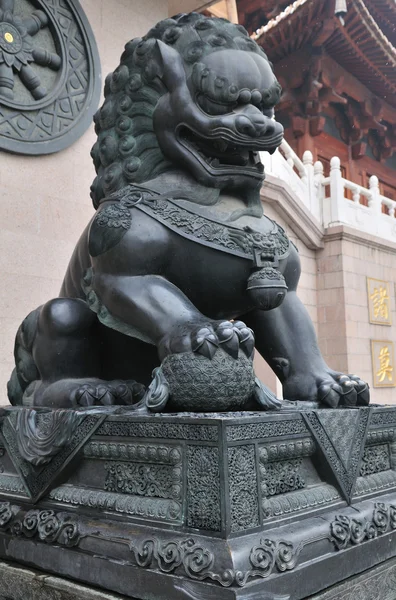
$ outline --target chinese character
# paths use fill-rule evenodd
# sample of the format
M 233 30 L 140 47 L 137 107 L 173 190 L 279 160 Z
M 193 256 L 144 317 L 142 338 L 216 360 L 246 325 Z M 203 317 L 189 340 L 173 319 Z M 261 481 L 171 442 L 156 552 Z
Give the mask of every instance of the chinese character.
M 381 383 L 387 378 L 391 383 L 393 380 L 393 367 L 391 364 L 391 357 L 390 352 L 388 346 L 383 346 L 380 350 L 378 358 L 379 358 L 380 368 L 377 373 L 378 382 Z
M 389 316 L 389 310 L 388 305 L 389 297 L 386 288 L 379 286 L 379 288 L 374 288 L 374 290 L 370 297 L 373 302 L 374 313 L 374 317 L 377 318 L 379 317 L 388 320 Z

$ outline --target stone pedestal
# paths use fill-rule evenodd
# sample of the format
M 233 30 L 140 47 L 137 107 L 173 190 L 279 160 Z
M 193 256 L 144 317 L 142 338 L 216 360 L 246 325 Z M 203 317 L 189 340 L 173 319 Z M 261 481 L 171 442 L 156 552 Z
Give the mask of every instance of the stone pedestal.
M 306 600 L 395 600 L 396 596 L 396 560 L 392 559 L 382 564 L 367 571 L 358 576 L 353 577 L 342 583 L 333 587 L 326 592 L 311 597 Z
M 0 558 L 136 600 L 301 600 L 320 593 L 396 556 L 396 485 L 395 454 L 396 408 L 375 407 L 356 409 L 285 411 L 270 413 L 137 415 L 125 409 L 97 409 L 77 412 L 7 409 L 1 423 L 0 525 Z
M 0 562 L 0 600 L 131 600 L 131 598 L 73 582 L 64 578 L 57 577 L 27 568 Z M 392 559 L 357 576 L 352 577 L 338 585 L 332 586 L 330 590 L 311 596 L 304 600 L 396 600 L 396 560 Z M 269 597 L 264 593 L 263 598 Z
M 73 582 L 69 580 L 47 574 L 28 568 L 2 562 L 0 562 L 0 600 L 130 600 L 123 596 L 117 595 Z

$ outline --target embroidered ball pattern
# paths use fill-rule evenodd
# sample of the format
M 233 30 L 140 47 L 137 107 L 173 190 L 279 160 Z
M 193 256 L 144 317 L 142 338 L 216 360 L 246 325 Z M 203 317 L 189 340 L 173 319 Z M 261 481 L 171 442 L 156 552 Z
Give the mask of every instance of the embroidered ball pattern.
M 220 411 L 237 410 L 243 407 L 253 392 L 254 386 L 254 375 L 252 361 L 241 353 L 237 361 L 221 350 L 218 350 L 212 360 L 202 356 L 191 353 L 176 354 L 166 357 L 162 365 L 163 373 L 169 384 L 171 393 L 170 405 L 172 409 L 192 411 Z M 187 397 L 189 401 L 186 405 Z

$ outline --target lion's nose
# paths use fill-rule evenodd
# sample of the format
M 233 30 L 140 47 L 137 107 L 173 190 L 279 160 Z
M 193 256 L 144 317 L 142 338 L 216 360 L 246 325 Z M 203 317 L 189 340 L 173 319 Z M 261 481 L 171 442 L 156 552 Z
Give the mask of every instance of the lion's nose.
M 238 132 L 244 135 L 255 138 L 264 136 L 269 137 L 275 134 L 275 126 L 274 121 L 263 115 L 257 111 L 257 114 L 247 115 L 240 115 L 236 117 L 235 125 Z

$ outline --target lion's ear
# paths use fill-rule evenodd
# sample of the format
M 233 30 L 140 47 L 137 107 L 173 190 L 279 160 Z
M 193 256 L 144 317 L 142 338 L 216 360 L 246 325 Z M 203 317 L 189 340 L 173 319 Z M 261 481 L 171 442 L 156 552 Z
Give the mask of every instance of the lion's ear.
M 157 39 L 158 63 L 160 66 L 160 78 L 161 78 L 170 92 L 176 89 L 181 85 L 185 83 L 185 72 L 183 62 L 180 54 L 173 48 L 161 41 Z

